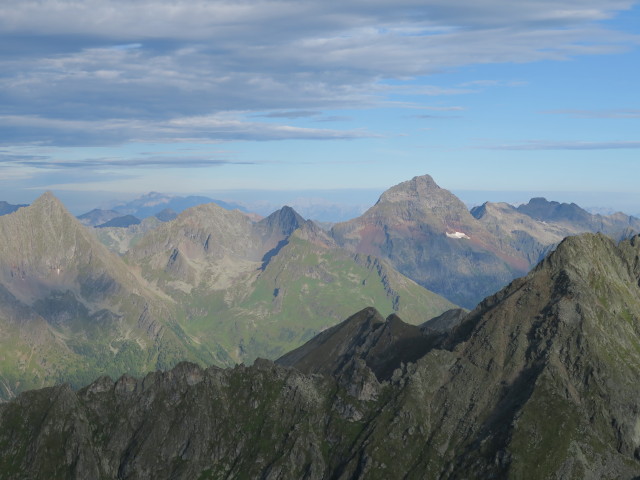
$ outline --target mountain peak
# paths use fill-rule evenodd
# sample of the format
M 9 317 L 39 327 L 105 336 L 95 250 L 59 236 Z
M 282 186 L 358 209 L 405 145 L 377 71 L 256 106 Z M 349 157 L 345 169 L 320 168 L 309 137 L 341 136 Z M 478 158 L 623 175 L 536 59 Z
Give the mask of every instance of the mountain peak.
M 574 203 L 560 203 L 556 201 L 549 201 L 543 197 L 534 197 L 526 204 L 521 205 L 517 207 L 518 211 L 527 215 L 537 220 L 544 221 L 561 221 L 566 220 L 575 222 L 578 221 L 589 221 L 591 215 L 585 210 Z
M 404 219 L 415 219 L 427 216 L 444 226 L 453 227 L 475 222 L 464 203 L 449 191 L 438 186 L 430 175 L 417 176 L 410 180 L 393 186 L 382 194 L 372 210 L 378 210 L 382 208 L 386 210 L 391 209 L 388 213 Z
M 417 176 L 408 181 L 403 182 L 392 187 L 383 193 L 377 203 L 393 203 L 416 200 L 425 198 L 432 194 L 437 193 L 444 190 L 439 187 L 430 175 L 425 175 L 421 176 Z
M 274 212 L 267 217 L 261 220 L 258 224 L 265 225 L 268 231 L 280 231 L 285 235 L 290 235 L 291 233 L 305 224 L 304 218 L 297 213 L 294 209 L 288 206 L 283 206 L 282 208 Z
M 33 202 L 30 207 L 30 211 L 35 211 L 50 215 L 54 214 L 59 215 L 72 216 L 61 201 L 50 191 L 46 191 Z
M 632 238 L 617 245 L 611 238 L 601 233 L 586 233 L 565 238 L 547 258 L 536 267 L 536 269 L 549 268 L 553 271 L 575 272 L 571 277 L 578 281 L 588 281 L 588 272 L 608 273 L 604 271 L 614 268 L 619 271 L 632 270 L 634 265 L 637 261 L 638 251 L 638 236 Z

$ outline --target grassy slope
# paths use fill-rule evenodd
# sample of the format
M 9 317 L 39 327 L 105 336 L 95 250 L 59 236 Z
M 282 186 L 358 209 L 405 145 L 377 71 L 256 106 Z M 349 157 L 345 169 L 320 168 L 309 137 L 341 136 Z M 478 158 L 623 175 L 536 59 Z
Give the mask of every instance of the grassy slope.
M 300 345 L 321 331 L 333 325 L 366 306 L 374 306 L 385 315 L 398 311 L 406 321 L 418 324 L 454 306 L 443 298 L 431 293 L 370 257 L 352 255 L 343 250 L 322 248 L 294 235 L 290 241 L 268 265 L 265 270 L 245 278 L 243 288 L 248 287 L 248 294 L 229 305 L 223 300 L 229 293 L 224 291 L 212 292 L 198 288 L 179 304 L 188 305 L 189 313 L 184 308 L 180 323 L 186 332 L 203 343 L 222 346 L 231 361 L 251 361 L 257 357 L 275 358 Z

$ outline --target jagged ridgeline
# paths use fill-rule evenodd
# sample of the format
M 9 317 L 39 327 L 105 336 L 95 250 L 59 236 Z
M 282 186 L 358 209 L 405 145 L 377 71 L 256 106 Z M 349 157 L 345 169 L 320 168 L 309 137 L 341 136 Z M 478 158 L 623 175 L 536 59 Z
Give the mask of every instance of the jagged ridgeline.
M 0 478 L 190 479 L 221 478 L 393 479 L 397 478 L 634 479 L 640 474 L 640 236 L 617 244 L 605 236 L 588 234 L 569 238 L 531 272 L 485 300 L 471 313 L 450 312 L 419 327 L 406 324 L 394 314 L 385 319 L 374 309 L 366 308 L 273 363 L 265 360 L 224 370 L 183 363 L 170 372 L 150 374 L 139 380 L 126 376 L 116 381 L 103 377 L 76 393 L 66 385 L 25 393 L 0 407 Z
M 122 258 L 97 241 L 96 232 L 77 221 L 52 194 L 45 194 L 30 206 L 0 217 L 0 399 L 6 399 L 23 390 L 69 381 L 76 388 L 105 373 L 115 378 L 124 373 L 138 376 L 157 369 L 168 369 L 184 359 L 206 365 L 226 366 L 251 361 L 260 356 L 274 359 L 369 304 L 388 314 L 395 311 L 416 324 L 453 307 L 452 303 L 424 289 L 375 257 L 352 253 L 338 247 L 326 234 L 287 207 L 257 223 L 239 211 L 228 211 L 214 204 L 202 205 L 182 212 L 176 219 L 165 224 L 142 222 L 135 246 Z
M 336 242 L 345 248 L 362 253 L 375 255 L 386 260 L 396 269 L 426 288 L 466 308 L 474 308 L 480 300 L 494 293 L 515 278 L 524 275 L 558 244 L 565 236 L 588 232 L 602 232 L 617 240 L 624 239 L 640 232 L 640 220 L 620 213 L 608 216 L 593 215 L 574 204 L 562 204 L 537 198 L 517 208 L 505 203 L 486 203 L 469 211 L 463 202 L 450 192 L 438 186 L 428 174 L 396 185 L 383 193 L 376 204 L 358 218 L 334 225 L 331 232 Z

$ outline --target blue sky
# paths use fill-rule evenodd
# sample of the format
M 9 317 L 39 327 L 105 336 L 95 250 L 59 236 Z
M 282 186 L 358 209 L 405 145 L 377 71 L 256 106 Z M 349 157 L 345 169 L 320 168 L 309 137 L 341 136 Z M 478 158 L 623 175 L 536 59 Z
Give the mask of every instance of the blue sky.
M 485 0 L 309 1 L 101 0 L 4 0 L 0 8 L 0 201 L 28 202 L 49 188 L 79 212 L 110 198 L 130 198 L 149 191 L 205 194 L 236 201 L 249 196 L 275 203 L 299 196 L 366 204 L 391 185 L 426 173 L 471 204 L 487 200 L 525 201 L 536 193 L 553 199 L 640 213 L 640 93 L 640 7 L 637 2 L 621 0 Z

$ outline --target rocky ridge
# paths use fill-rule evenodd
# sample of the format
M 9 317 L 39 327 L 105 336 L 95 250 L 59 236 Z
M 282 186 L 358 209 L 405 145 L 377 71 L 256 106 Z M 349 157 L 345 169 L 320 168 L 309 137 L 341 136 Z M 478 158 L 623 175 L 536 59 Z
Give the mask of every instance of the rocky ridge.
M 587 234 L 567 239 L 534 270 L 487 299 L 434 341 L 421 347 L 421 356 L 400 364 L 391 375 L 376 375 L 367 355 L 386 342 L 397 347 L 406 339 L 421 335 L 394 317 L 385 320 L 371 308 L 363 311 L 275 363 L 260 359 L 254 366 L 203 370 L 193 364 L 182 364 L 170 372 L 150 374 L 140 381 L 126 376 L 114 381 L 104 377 L 76 393 L 65 385 L 24 394 L 0 408 L 0 478 L 267 478 L 347 479 L 440 478 L 586 478 L 637 478 L 640 473 L 640 415 L 636 401 L 640 393 L 640 236 L 617 244 L 603 235 Z M 298 368 L 277 365 L 286 362 Z

